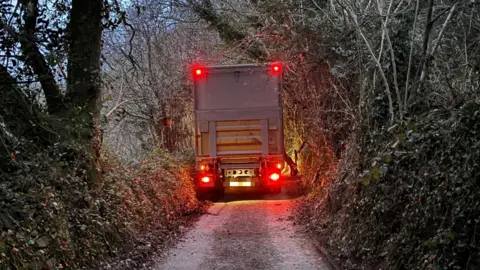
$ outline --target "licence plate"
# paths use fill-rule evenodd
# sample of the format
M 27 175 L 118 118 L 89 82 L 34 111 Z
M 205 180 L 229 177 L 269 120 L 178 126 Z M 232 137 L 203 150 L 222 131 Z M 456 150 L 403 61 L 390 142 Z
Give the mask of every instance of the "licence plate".
M 252 185 L 252 183 L 250 182 L 230 182 L 230 187 L 251 187 Z

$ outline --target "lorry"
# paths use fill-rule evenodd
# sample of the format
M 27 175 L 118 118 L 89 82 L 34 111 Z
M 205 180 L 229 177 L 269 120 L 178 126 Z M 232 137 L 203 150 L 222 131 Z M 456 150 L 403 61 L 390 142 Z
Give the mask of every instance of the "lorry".
M 290 166 L 295 166 L 285 153 L 283 133 L 282 91 L 282 66 L 279 62 L 268 64 L 249 64 L 214 66 L 192 65 L 194 92 L 195 136 L 196 171 L 195 186 L 198 194 L 215 193 L 223 194 L 225 188 L 237 188 L 246 189 L 260 187 L 272 193 L 277 193 L 281 192 L 282 172 L 286 163 Z

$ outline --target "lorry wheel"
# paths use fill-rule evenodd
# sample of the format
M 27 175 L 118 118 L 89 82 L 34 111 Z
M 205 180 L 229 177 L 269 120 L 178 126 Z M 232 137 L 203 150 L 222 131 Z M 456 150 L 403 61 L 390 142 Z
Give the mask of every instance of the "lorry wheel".
M 219 188 L 215 189 L 214 194 L 215 200 L 217 200 L 223 197 L 224 195 L 224 191 L 225 191 L 223 187 L 221 188 Z
M 224 195 L 224 190 L 222 187 L 221 189 L 217 188 L 215 189 L 198 189 L 196 192 L 196 196 L 199 201 L 203 201 L 208 200 L 213 202 L 217 201 L 223 197 Z
M 213 201 L 214 194 L 213 190 L 207 189 L 197 189 L 196 192 L 196 196 L 199 201 L 203 201 L 208 200 Z

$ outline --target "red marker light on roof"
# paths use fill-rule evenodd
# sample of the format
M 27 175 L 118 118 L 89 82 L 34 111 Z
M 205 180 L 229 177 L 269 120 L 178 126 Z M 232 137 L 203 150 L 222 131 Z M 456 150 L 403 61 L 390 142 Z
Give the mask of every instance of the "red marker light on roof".
M 198 79 L 199 78 L 204 77 L 205 75 L 205 70 L 203 66 L 197 65 L 195 66 L 193 66 L 191 72 L 192 70 L 193 77 Z
M 270 73 L 273 74 L 278 74 L 282 73 L 282 64 L 278 63 L 273 63 L 270 67 Z
M 275 63 L 271 65 L 270 70 L 271 72 L 275 74 L 283 72 L 282 71 L 282 65 L 279 63 Z

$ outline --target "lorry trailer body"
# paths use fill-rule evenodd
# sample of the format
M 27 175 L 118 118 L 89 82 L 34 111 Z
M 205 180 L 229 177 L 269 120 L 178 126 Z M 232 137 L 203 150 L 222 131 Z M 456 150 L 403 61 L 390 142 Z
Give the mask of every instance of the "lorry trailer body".
M 205 192 L 214 191 L 222 192 L 226 188 L 240 188 L 263 187 L 272 192 L 277 192 L 281 190 L 282 173 L 285 163 L 285 154 L 283 132 L 283 120 L 281 88 L 282 66 L 276 62 L 272 64 L 249 64 L 222 66 L 202 66 L 198 65 L 193 67 L 194 87 L 195 127 L 196 176 L 195 183 L 197 190 Z

